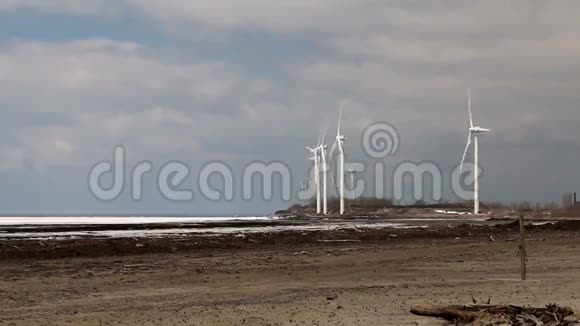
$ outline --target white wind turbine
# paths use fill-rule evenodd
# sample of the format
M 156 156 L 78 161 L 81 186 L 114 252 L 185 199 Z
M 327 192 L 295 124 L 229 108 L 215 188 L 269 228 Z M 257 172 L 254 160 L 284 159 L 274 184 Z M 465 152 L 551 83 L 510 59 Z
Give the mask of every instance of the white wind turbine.
M 479 148 L 478 137 L 480 133 L 490 132 L 490 129 L 483 128 L 479 126 L 475 126 L 473 122 L 471 106 L 471 89 L 469 89 L 468 94 L 468 106 L 470 125 L 468 131 L 468 139 L 467 144 L 465 148 L 461 164 L 460 172 L 463 172 L 463 167 L 467 152 L 472 142 L 472 137 L 474 144 L 474 214 L 479 214 L 479 205 L 480 207 L 479 198 Z
M 350 186 L 351 188 L 350 193 L 351 199 L 355 199 L 356 194 L 355 193 L 355 183 L 354 178 L 355 174 L 359 173 L 359 171 L 355 171 L 353 168 L 349 168 L 349 170 L 348 172 L 350 176 Z
M 337 134 L 335 141 L 332 147 L 330 155 L 332 156 L 333 152 L 336 147 L 338 148 L 338 155 L 337 159 L 339 171 L 339 186 L 340 208 L 340 215 L 345 214 L 344 189 L 345 189 L 344 178 L 344 148 L 345 136 L 341 134 L 341 129 L 342 107 L 342 102 L 340 106 Z
M 321 140 L 318 146 L 319 151 L 322 161 L 323 185 L 322 187 L 323 205 L 323 214 L 328 214 L 327 197 L 327 168 L 326 155 L 327 147 L 325 143 L 326 127 L 326 122 L 322 134 Z
M 300 189 L 301 191 L 305 191 L 309 189 L 310 185 L 310 179 L 306 179 L 301 183 L 301 187 Z
M 314 161 L 314 181 L 316 188 L 316 206 L 317 214 L 321 214 L 321 197 L 320 188 L 319 157 L 319 148 L 318 146 L 314 148 L 306 147 L 314 156 L 308 159 Z

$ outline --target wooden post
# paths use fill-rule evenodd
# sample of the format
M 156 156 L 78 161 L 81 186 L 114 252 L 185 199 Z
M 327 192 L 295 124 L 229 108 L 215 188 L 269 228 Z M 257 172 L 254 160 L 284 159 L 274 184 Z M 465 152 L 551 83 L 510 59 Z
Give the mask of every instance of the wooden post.
M 519 247 L 521 263 L 521 279 L 526 281 L 527 277 L 527 256 L 525 238 L 525 234 L 524 217 L 522 214 L 519 219 L 520 231 L 520 247 Z

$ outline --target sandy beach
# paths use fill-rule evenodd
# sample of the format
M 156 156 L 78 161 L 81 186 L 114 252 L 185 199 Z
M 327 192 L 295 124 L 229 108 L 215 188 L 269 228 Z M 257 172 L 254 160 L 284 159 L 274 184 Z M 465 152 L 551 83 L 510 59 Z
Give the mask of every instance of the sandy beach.
M 520 281 L 517 230 L 513 225 L 489 226 L 462 225 L 433 227 L 428 229 L 357 229 L 304 232 L 290 231 L 272 234 L 225 235 L 208 237 L 192 235 L 176 238 L 151 238 L 2 241 L 0 269 L 0 324 L 5 325 L 442 325 L 435 320 L 410 315 L 409 308 L 417 304 L 467 304 L 476 301 L 485 303 L 543 305 L 554 302 L 580 308 L 580 280 L 577 275 L 580 264 L 580 233 L 575 222 L 528 227 L 529 281 Z M 40 246 L 43 257 L 36 255 Z

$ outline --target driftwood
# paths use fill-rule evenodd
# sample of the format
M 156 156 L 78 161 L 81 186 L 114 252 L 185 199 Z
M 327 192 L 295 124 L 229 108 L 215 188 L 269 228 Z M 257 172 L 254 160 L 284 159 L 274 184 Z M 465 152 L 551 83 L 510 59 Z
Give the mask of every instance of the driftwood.
M 574 321 L 566 321 L 566 317 L 572 316 L 574 313 L 572 309 L 567 307 L 561 307 L 554 304 L 541 308 L 525 307 L 509 305 L 456 305 L 441 307 L 413 307 L 410 312 L 420 316 L 441 318 L 453 323 L 449 325 L 470 325 L 485 326 L 489 325 L 540 326 L 555 326 L 580 325 Z

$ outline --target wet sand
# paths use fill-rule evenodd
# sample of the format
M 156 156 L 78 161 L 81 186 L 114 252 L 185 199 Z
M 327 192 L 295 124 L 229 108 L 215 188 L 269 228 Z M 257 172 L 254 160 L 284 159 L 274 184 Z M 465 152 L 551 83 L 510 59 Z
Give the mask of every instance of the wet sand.
M 554 302 L 580 309 L 580 231 L 575 222 L 570 224 L 537 226 L 528 228 L 529 281 L 519 281 L 517 229 L 513 225 L 436 227 L 431 229 L 369 230 L 332 230 L 303 233 L 291 232 L 203 237 L 196 235 L 181 238 L 131 239 L 77 239 L 66 241 L 3 241 L 0 247 L 0 325 L 439 325 L 434 320 L 413 316 L 408 312 L 411 305 L 428 303 L 441 304 L 471 303 L 473 298 L 482 302 L 542 305 Z

